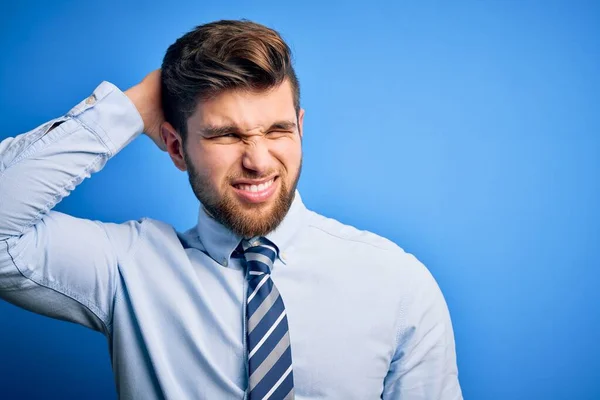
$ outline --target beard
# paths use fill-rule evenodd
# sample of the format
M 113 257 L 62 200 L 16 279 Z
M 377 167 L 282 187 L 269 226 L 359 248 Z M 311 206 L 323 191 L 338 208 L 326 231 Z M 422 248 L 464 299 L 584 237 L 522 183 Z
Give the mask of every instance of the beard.
M 264 236 L 275 229 L 283 221 L 293 202 L 302 167 L 302 159 L 292 185 L 289 189 L 286 180 L 287 174 L 279 173 L 277 178 L 280 188 L 275 198 L 266 203 L 250 204 L 242 203 L 231 190 L 231 182 L 237 179 L 260 179 L 273 174 L 261 176 L 250 171 L 234 176 L 227 176 L 225 184 L 229 190 L 225 190 L 223 195 L 219 194 L 208 177 L 197 170 L 185 152 L 184 157 L 187 166 L 189 182 L 195 195 L 210 216 L 235 234 L 244 238 L 250 238 L 258 236 Z

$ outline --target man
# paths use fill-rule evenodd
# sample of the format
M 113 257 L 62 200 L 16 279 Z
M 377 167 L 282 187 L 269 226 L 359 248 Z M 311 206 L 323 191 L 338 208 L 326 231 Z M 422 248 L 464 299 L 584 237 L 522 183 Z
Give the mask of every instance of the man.
M 327 218 L 305 208 L 296 189 L 302 165 L 303 112 L 289 48 L 275 31 L 248 21 L 220 21 L 198 27 L 177 40 L 166 52 L 162 67 L 124 93 L 106 81 L 67 114 L 0 144 L 0 297 L 19 306 L 49 316 L 75 322 L 104 333 L 108 338 L 118 394 L 123 399 L 401 399 L 461 399 L 451 322 L 444 298 L 428 270 L 417 259 L 386 239 Z M 182 234 L 166 223 L 148 219 L 117 224 L 77 219 L 51 209 L 85 178 L 102 169 L 108 160 L 143 132 L 170 155 L 176 167 L 188 173 L 193 190 L 201 204 L 197 226 Z

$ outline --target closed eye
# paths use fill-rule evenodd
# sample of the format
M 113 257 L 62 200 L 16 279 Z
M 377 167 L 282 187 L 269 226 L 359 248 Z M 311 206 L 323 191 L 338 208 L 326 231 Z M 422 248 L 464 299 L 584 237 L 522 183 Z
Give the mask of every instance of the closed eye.
M 273 136 L 277 136 L 293 134 L 293 132 L 292 131 L 282 130 L 275 130 L 267 132 L 267 135 Z
M 240 139 L 240 135 L 236 133 L 225 133 L 206 138 L 212 142 L 219 144 L 231 144 L 238 143 Z
M 238 139 L 239 137 L 239 135 L 235 133 L 228 133 L 226 134 L 217 135 L 212 137 L 210 138 L 212 139 Z

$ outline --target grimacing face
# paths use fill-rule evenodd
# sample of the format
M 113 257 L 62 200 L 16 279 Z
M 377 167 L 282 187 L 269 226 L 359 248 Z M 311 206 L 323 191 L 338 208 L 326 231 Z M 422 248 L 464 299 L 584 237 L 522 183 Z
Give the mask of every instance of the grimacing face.
M 210 215 L 237 235 L 248 238 L 256 236 L 263 236 L 275 229 L 285 217 L 292 203 L 301 171 L 302 157 L 301 141 L 304 110 L 296 114 L 293 101 L 293 92 L 288 80 L 268 91 L 256 92 L 241 90 L 231 90 L 199 103 L 194 113 L 188 120 L 187 140 L 184 148 L 180 136 L 168 122 L 163 124 L 162 135 L 167 145 L 167 150 L 176 166 L 183 171 L 187 170 L 193 191 Z

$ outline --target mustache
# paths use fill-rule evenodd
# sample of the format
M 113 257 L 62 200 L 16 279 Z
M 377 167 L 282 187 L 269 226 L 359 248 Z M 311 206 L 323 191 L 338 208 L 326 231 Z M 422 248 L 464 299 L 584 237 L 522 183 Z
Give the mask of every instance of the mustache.
M 265 173 L 261 173 L 245 172 L 241 174 L 229 175 L 228 178 L 229 181 L 232 181 L 241 179 L 258 180 L 264 179 L 273 176 L 282 176 L 283 174 L 279 171 L 270 171 L 272 172 Z

